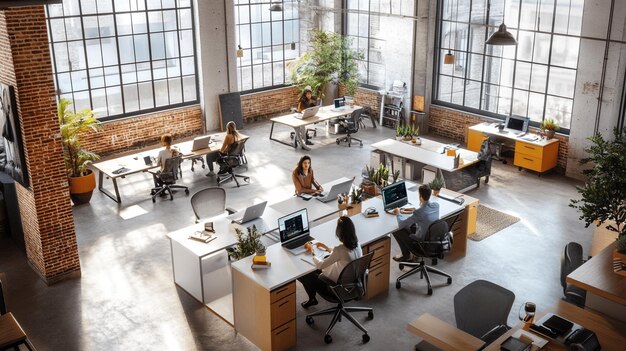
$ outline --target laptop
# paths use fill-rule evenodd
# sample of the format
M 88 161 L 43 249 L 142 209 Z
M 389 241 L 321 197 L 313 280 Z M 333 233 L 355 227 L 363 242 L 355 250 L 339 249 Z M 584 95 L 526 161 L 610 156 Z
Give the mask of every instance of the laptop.
M 258 218 L 263 215 L 265 207 L 266 207 L 267 201 L 263 201 L 263 202 L 247 207 L 242 217 L 233 220 L 234 223 L 243 224 L 249 222 Z
M 320 107 L 321 106 L 313 106 L 303 110 L 301 114 L 296 114 L 296 118 L 303 119 L 314 117 L 318 111 Z
M 345 97 L 340 98 L 334 99 L 334 108 L 331 108 L 331 111 L 337 112 L 345 110 L 345 105 L 346 101 Z
M 325 191 L 321 193 L 317 200 L 324 202 L 329 202 L 333 200 L 336 200 L 338 195 L 344 193 L 348 193 L 350 190 L 354 179 L 350 179 L 343 182 L 333 185 L 328 192 Z
M 211 138 L 210 134 L 206 136 L 203 136 L 195 138 L 194 138 L 191 151 L 195 151 L 204 149 L 208 148 Z
M 279 233 L 282 247 L 294 255 L 305 253 L 304 244 L 315 239 L 309 235 L 309 227 L 308 216 L 306 208 L 303 209 L 282 217 L 278 219 Z

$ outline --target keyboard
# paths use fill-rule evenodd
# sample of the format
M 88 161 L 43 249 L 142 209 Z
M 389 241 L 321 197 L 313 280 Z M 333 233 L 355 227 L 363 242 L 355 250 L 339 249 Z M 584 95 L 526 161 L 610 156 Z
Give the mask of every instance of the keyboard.
M 294 249 L 298 247 L 303 246 L 306 242 L 315 240 L 314 239 L 314 238 L 309 235 L 307 235 L 307 236 L 303 238 L 283 245 L 285 247 L 289 249 Z

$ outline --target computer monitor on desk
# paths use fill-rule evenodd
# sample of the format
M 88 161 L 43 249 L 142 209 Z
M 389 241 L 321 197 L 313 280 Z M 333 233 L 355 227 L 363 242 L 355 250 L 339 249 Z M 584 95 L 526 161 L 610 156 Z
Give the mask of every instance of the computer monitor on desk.
M 381 192 L 383 199 L 384 210 L 387 211 L 399 207 L 406 205 L 408 201 L 406 186 L 404 181 L 400 181 L 387 186 L 381 189 Z
M 507 116 L 505 123 L 505 130 L 506 130 L 517 135 L 525 134 L 528 132 L 529 118 L 525 117 L 513 116 Z

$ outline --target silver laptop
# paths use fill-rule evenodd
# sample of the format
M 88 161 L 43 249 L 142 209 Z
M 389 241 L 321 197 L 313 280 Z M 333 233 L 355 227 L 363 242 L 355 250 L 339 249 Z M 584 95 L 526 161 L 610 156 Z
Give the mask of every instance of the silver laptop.
M 207 148 L 208 148 L 211 139 L 211 135 L 206 135 L 208 136 L 203 136 L 195 138 L 194 138 L 191 151 L 195 151 L 200 150 Z
M 242 217 L 233 220 L 233 222 L 240 224 L 244 224 L 251 221 L 256 219 L 262 216 L 267 203 L 267 201 L 263 201 L 263 202 L 247 207 Z
M 296 117 L 300 119 L 304 119 L 312 117 L 314 117 L 320 108 L 320 106 L 313 106 L 303 110 L 301 114 L 296 114 Z
M 349 192 L 353 182 L 353 179 L 350 179 L 343 182 L 333 185 L 328 192 L 322 192 L 318 198 L 317 196 L 317 200 L 324 202 L 329 202 L 333 200 L 336 200 L 338 195 L 343 193 L 347 193 Z
M 309 227 L 308 216 L 306 208 L 303 209 L 282 217 L 278 219 L 279 233 L 282 247 L 294 255 L 305 253 L 304 244 L 310 241 L 314 241 L 314 238 L 310 236 Z

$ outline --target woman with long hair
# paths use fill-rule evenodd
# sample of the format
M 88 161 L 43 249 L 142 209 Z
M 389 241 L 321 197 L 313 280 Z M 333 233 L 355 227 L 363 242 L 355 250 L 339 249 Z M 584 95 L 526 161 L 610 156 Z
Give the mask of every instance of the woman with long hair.
M 231 145 L 240 140 L 240 135 L 236 128 L 235 122 L 231 121 L 226 124 L 226 134 L 223 141 L 222 147 L 218 150 L 214 150 L 210 152 L 206 155 L 206 161 L 209 167 L 209 171 L 205 176 L 209 177 L 215 176 L 214 167 L 213 163 L 217 161 L 221 155 L 226 155 L 229 153 Z
M 317 182 L 314 176 L 313 170 L 311 167 L 311 160 L 310 156 L 306 155 L 301 157 L 298 163 L 292 173 L 292 180 L 294 184 L 295 188 L 295 192 L 297 195 L 304 194 L 318 195 L 323 191 L 323 187 Z

